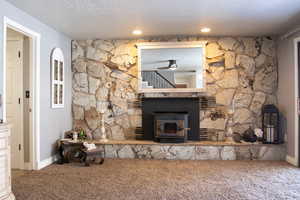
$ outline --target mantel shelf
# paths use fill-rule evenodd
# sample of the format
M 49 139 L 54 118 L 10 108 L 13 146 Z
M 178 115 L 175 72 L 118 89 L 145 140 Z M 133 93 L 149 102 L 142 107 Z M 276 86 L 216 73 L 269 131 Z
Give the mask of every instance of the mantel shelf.
M 86 142 L 91 143 L 98 145 L 104 144 L 105 145 L 158 145 L 177 146 L 267 146 L 276 145 L 274 144 L 264 144 L 260 142 L 251 143 L 247 142 L 237 143 L 233 141 L 213 142 L 215 141 L 190 141 L 183 143 L 158 143 L 153 141 L 147 140 L 109 140 L 106 142 L 102 142 L 98 140 L 86 140 Z

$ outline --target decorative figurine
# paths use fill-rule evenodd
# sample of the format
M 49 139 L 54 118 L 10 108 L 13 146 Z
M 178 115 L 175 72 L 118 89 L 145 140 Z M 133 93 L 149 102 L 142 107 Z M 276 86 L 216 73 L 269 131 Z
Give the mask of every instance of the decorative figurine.
M 251 142 L 252 143 L 257 141 L 257 137 L 254 132 L 254 131 L 250 126 L 243 134 L 243 140 L 247 142 Z
M 234 125 L 233 118 L 234 113 L 235 109 L 235 104 L 234 100 L 233 100 L 231 105 L 229 109 L 228 110 L 228 122 L 227 124 L 228 126 L 226 134 L 227 140 L 231 141 L 233 140 L 232 136 L 233 138 L 233 132 L 234 134 L 232 127 Z
M 89 151 L 95 149 L 96 149 L 96 145 L 93 143 L 84 142 L 83 144 L 85 148 Z
M 84 130 L 85 129 L 80 128 L 79 130 L 78 137 L 79 140 L 86 140 L 87 138 L 87 136 Z
M 263 139 L 263 133 L 262 129 L 258 128 L 257 128 L 255 129 L 254 130 L 256 137 L 257 135 L 257 140 L 260 141 L 264 140 Z
M 235 132 L 233 133 L 233 137 L 232 137 L 234 141 L 234 142 L 239 143 L 241 143 L 242 137 L 239 133 Z
M 216 140 L 223 142 L 221 141 L 225 141 L 225 132 L 224 131 L 220 131 L 217 133 L 218 139 Z
M 74 130 L 72 137 L 75 143 L 76 141 L 77 143 L 78 137 L 78 133 L 75 131 Z

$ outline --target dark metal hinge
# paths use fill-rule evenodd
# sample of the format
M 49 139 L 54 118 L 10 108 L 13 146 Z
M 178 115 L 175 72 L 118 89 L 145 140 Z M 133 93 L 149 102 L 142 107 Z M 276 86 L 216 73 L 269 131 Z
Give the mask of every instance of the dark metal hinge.
M 21 151 L 21 144 L 19 144 L 19 151 Z
M 18 55 L 18 57 L 21 58 L 21 52 L 19 50 Z
M 19 98 L 18 101 L 19 104 L 21 104 L 21 98 Z

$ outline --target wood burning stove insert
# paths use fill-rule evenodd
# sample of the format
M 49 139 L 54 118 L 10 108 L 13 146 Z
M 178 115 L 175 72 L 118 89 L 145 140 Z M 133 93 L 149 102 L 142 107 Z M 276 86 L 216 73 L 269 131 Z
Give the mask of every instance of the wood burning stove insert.
M 177 98 L 173 97 L 169 98 L 151 98 L 144 97 L 142 100 L 142 124 L 143 140 L 152 140 L 158 142 L 184 142 L 187 140 L 200 141 L 199 122 L 199 113 L 200 109 L 198 97 L 182 98 Z
M 185 142 L 187 139 L 188 134 L 189 130 L 188 125 L 188 115 L 186 112 L 182 113 L 154 113 L 154 141 L 166 143 L 170 143 Z

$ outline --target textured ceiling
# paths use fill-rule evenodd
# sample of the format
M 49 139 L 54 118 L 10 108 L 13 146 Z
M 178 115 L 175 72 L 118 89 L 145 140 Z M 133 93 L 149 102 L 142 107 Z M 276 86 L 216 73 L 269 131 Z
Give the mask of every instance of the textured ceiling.
M 207 35 L 211 35 L 226 36 L 224 35 L 241 36 L 276 35 L 284 32 L 297 25 L 300 25 L 300 0 L 193 0 L 6 0 L 45 23 L 66 34 L 75 39 L 114 38 L 128 38 L 133 37 L 131 33 L 133 29 L 139 28 L 144 32 L 143 36 L 172 35 L 191 35 L 200 34 L 200 29 L 205 26 L 210 27 L 213 31 Z

